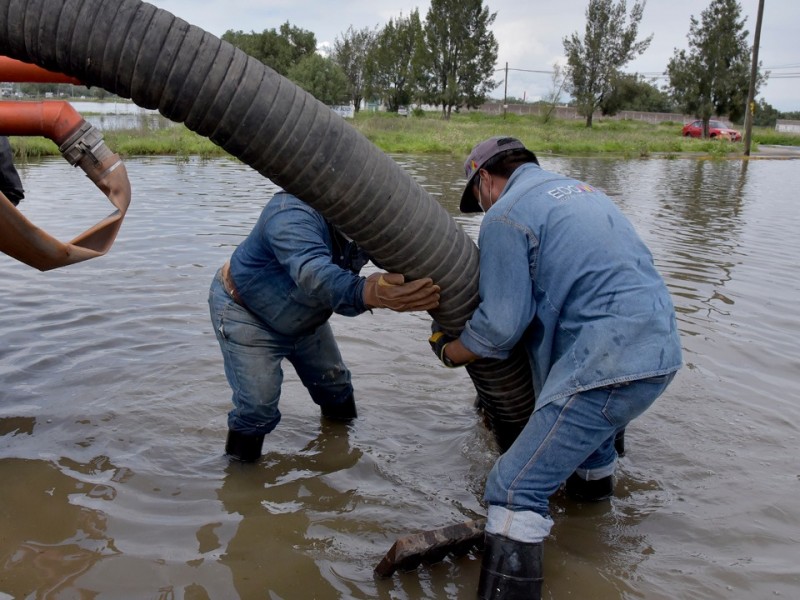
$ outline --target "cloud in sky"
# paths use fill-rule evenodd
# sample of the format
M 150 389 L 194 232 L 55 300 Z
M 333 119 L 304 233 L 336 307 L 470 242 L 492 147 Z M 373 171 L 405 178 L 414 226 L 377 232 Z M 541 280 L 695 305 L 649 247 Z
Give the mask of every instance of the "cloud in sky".
M 427 1 L 410 4 L 394 0 L 349 0 L 337 3 L 326 0 L 292 1 L 278 0 L 156 0 L 151 3 L 218 36 L 228 30 L 259 31 L 278 27 L 285 22 L 314 32 L 319 43 L 331 43 L 351 26 L 357 29 L 382 26 L 390 19 L 418 8 L 423 20 L 431 3 Z M 583 36 L 587 0 L 560 0 L 556 2 L 507 0 L 485 0 L 484 4 L 498 14 L 492 29 L 499 43 L 498 80 L 504 79 L 502 70 L 507 62 L 510 69 L 550 71 L 554 63 L 564 61 L 562 39 L 576 31 Z M 797 25 L 800 21 L 800 0 L 771 0 L 764 9 L 759 57 L 764 68 L 772 71 L 772 79 L 763 87 L 759 96 L 781 111 L 800 111 L 800 77 L 785 77 L 791 73 L 800 73 L 800 53 L 796 49 Z M 676 48 L 686 49 L 691 16 L 699 17 L 709 2 L 700 0 L 649 0 L 639 29 L 641 37 L 653 34 L 653 40 L 648 50 L 628 66 L 625 70 L 656 76 L 663 73 Z M 508 95 L 533 99 L 547 93 L 551 87 L 550 75 L 510 71 L 508 80 Z M 756 21 L 757 1 L 740 1 L 752 45 Z M 501 97 L 504 89 L 501 85 L 493 95 Z

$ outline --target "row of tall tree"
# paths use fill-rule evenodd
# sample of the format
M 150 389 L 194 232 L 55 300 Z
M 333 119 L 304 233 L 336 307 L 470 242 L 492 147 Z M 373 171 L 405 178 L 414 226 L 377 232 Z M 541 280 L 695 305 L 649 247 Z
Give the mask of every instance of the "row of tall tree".
M 580 114 L 585 115 L 587 127 L 591 127 L 593 114 L 599 109 L 604 114 L 612 114 L 637 102 L 651 109 L 659 105 L 687 114 L 692 114 L 703 120 L 706 136 L 711 116 L 726 116 L 733 121 L 739 121 L 745 113 L 749 87 L 751 47 L 747 43 L 748 33 L 738 0 L 712 0 L 698 19 L 692 15 L 688 35 L 688 49 L 676 50 L 667 67 L 669 82 L 667 90 L 660 90 L 639 76 L 623 74 L 622 68 L 647 49 L 653 36 L 638 39 L 638 28 L 645 9 L 646 0 L 636 1 L 628 14 L 625 0 L 589 0 L 586 16 L 586 29 L 582 37 L 576 32 L 562 41 L 567 58 L 566 87 L 575 100 Z M 756 90 L 765 82 L 767 75 L 760 72 L 759 63 Z
M 493 77 L 499 48 L 491 28 L 496 16 L 481 0 L 432 0 L 424 21 L 417 10 L 389 20 L 382 28 L 349 29 L 335 40 L 330 57 L 318 55 L 314 34 L 286 23 L 279 28 L 256 32 L 228 31 L 222 37 L 254 56 L 328 104 L 352 103 L 357 112 L 365 99 L 378 100 L 393 112 L 414 102 L 441 106 L 442 116 L 448 119 L 454 109 L 479 107 L 497 85 Z M 707 124 L 712 116 L 725 116 L 737 122 L 744 113 L 748 90 L 751 49 L 747 43 L 748 33 L 738 0 L 711 0 L 699 19 L 692 16 L 688 34 L 688 49 L 676 50 L 666 69 L 670 84 L 662 90 L 639 75 L 623 73 L 622 69 L 650 46 L 652 35 L 640 39 L 638 31 L 647 0 L 637 0 L 628 13 L 625 0 L 588 0 L 585 31 L 582 36 L 576 32 L 562 40 L 567 62 L 563 69 L 557 68 L 553 83 L 566 90 L 590 127 L 596 110 L 608 115 L 624 109 L 694 114 Z M 762 85 L 767 75 L 760 73 L 755 88 Z
M 479 107 L 496 86 L 494 76 L 498 45 L 491 28 L 496 16 L 479 0 L 432 0 L 424 21 L 416 10 L 389 20 L 382 28 L 349 29 L 336 39 L 329 57 L 318 54 L 315 33 L 285 23 L 278 28 L 257 32 L 228 31 L 221 37 L 295 82 L 327 104 L 352 104 L 358 111 L 365 99 L 382 103 L 392 112 L 416 102 L 440 106 L 444 118 L 463 107 Z M 625 0 L 587 0 L 585 35 L 575 32 L 562 40 L 567 63 L 553 66 L 552 89 L 541 102 L 554 108 L 566 90 L 590 127 L 595 112 L 610 116 L 624 110 L 693 114 L 707 122 L 713 116 L 726 116 L 734 122 L 742 121 L 748 92 L 751 49 L 747 43 L 748 34 L 738 0 L 712 0 L 698 18 L 690 19 L 687 49 L 676 50 L 665 71 L 670 83 L 662 89 L 638 74 L 623 73 L 622 69 L 648 48 L 653 35 L 639 39 L 638 30 L 647 0 L 637 0 L 628 14 Z M 761 99 L 755 103 L 754 124 L 772 126 L 778 118 L 795 118 L 794 113 L 781 113 Z M 18 88 L 25 94 L 64 94 L 63 89 L 43 84 L 23 84 Z M 104 89 L 82 89 L 82 95 L 106 95 Z M 765 82 L 767 75 L 758 71 L 756 90 Z
M 336 104 L 352 102 L 357 112 L 365 98 L 380 100 L 393 112 L 413 102 L 421 102 L 440 107 L 444 118 L 463 107 L 475 108 L 482 104 L 496 85 L 492 78 L 497 58 L 498 44 L 490 28 L 496 16 L 479 0 L 433 0 L 423 22 L 417 10 L 390 20 L 383 28 L 349 29 L 336 40 L 330 58 L 316 54 L 316 39 L 313 33 L 292 26 L 287 22 L 277 30 L 273 29 L 260 32 L 227 31 L 222 37 L 295 82 L 325 103 Z

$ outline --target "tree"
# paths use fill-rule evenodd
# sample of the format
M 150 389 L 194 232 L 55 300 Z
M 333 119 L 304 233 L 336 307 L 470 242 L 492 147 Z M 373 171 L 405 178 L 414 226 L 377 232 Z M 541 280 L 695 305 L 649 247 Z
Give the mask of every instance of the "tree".
M 747 42 L 748 32 L 744 29 L 745 19 L 741 18 L 741 8 L 736 0 L 713 0 L 701 14 L 701 20 L 691 17 L 688 50 L 676 50 L 667 68 L 673 98 L 685 113 L 694 115 L 703 121 L 704 137 L 708 137 L 708 122 L 713 115 L 722 116 L 727 114 L 732 121 L 738 121 L 744 114 L 749 89 L 751 52 Z M 756 90 L 766 78 L 759 76 L 756 83 Z
M 763 99 L 759 99 L 757 102 L 753 123 L 756 126 L 769 127 L 774 128 L 778 119 L 780 118 L 780 112 Z
M 441 105 L 443 119 L 449 119 L 453 107 L 457 110 L 464 106 L 474 109 L 481 105 L 496 86 L 493 76 L 498 53 L 498 43 L 489 28 L 495 20 L 496 13 L 490 13 L 488 7 L 484 7 L 482 0 L 432 0 L 426 19 L 425 34 L 426 65 L 428 69 L 426 98 L 435 105 Z
M 332 59 L 314 53 L 305 57 L 289 69 L 287 77 L 322 102 L 328 105 L 340 105 L 349 101 L 348 79 L 341 69 Z
M 421 74 L 420 59 L 422 54 L 423 30 L 418 11 L 415 9 L 406 19 L 401 14 L 396 20 L 391 19 L 378 34 L 367 66 L 367 77 L 370 82 L 369 93 L 381 98 L 390 112 L 397 112 L 398 108 L 409 104 L 418 92 L 418 85 Z
M 591 127 L 594 112 L 611 92 L 614 79 L 619 76 L 621 68 L 647 49 L 652 39 L 652 35 L 640 41 L 636 40 L 646 1 L 635 3 L 628 18 L 625 0 L 615 4 L 613 0 L 590 0 L 586 13 L 586 26 L 583 40 L 576 32 L 562 41 L 567 58 L 568 90 L 575 99 L 580 114 L 586 117 L 586 126 Z
M 612 81 L 611 92 L 604 98 L 599 107 L 603 115 L 614 115 L 623 110 L 649 112 L 672 112 L 674 107 L 668 93 L 651 84 L 638 74 L 621 74 Z
M 349 82 L 350 97 L 356 113 L 360 110 L 361 104 L 369 84 L 368 80 L 367 59 L 373 51 L 377 35 L 376 29 L 364 28 L 356 32 L 351 25 L 341 39 L 337 38 L 334 43 L 332 57 L 345 74 Z
M 542 118 L 543 123 L 548 123 L 551 119 L 556 107 L 561 100 L 561 97 L 566 84 L 566 76 L 565 69 L 558 63 L 553 63 L 553 72 L 551 78 L 551 89 L 542 100 L 542 104 L 544 107 Z
M 260 33 L 228 30 L 223 34 L 222 39 L 228 42 L 269 66 L 281 75 L 286 76 L 290 68 L 298 63 L 304 58 L 316 52 L 316 38 L 314 33 L 291 25 L 287 22 L 280 26 L 280 32 L 274 29 L 266 30 Z
M 266 30 L 260 34 L 253 31 L 246 33 L 241 30 L 228 30 L 221 35 L 221 39 L 228 42 L 242 51 L 266 64 L 264 53 L 262 51 L 262 36 L 266 34 Z

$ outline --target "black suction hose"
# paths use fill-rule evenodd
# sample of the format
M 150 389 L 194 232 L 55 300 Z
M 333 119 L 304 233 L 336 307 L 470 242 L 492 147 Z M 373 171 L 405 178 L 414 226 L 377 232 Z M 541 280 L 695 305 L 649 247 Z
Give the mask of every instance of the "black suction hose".
M 430 277 L 443 288 L 440 307 L 430 313 L 449 335 L 458 334 L 478 304 L 478 251 L 468 236 L 410 175 L 339 116 L 296 85 L 233 46 L 163 10 L 138 0 L 0 0 L 0 53 L 78 78 L 82 82 L 133 100 L 139 106 L 152 109 L 206 137 L 289 192 L 306 201 L 367 250 L 387 270 L 399 272 L 410 278 Z M 502 450 L 507 448 L 527 421 L 533 407 L 534 397 L 526 354 L 520 347 L 508 361 L 482 360 L 467 367 L 481 404 Z

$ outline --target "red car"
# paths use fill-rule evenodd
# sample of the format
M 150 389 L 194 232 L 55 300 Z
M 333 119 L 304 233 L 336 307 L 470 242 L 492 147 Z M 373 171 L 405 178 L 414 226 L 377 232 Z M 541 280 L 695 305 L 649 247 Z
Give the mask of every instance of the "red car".
M 709 136 L 713 139 L 725 139 L 736 142 L 741 141 L 742 136 L 739 131 L 729 128 L 723 123 L 719 121 L 711 120 L 709 123 Z M 701 138 L 703 134 L 703 124 L 702 120 L 696 120 L 684 126 L 681 133 L 685 137 L 690 137 Z

